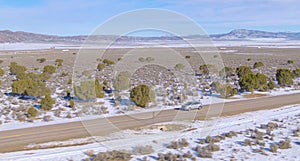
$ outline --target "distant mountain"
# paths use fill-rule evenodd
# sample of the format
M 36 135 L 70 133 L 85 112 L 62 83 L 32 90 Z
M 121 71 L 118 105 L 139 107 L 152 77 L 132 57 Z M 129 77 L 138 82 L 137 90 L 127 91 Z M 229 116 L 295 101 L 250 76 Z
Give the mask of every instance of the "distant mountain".
M 0 43 L 16 43 L 20 42 L 31 43 L 47 43 L 66 42 L 81 42 L 85 40 L 86 36 L 60 36 L 50 35 L 38 34 L 26 32 L 21 31 L 13 32 L 9 30 L 3 30 L 5 31 L 0 31 Z
M 28 43 L 82 43 L 89 37 L 90 42 L 99 42 L 109 40 L 117 40 L 116 42 L 137 41 L 143 41 L 164 40 L 182 40 L 182 38 L 174 36 L 149 37 L 144 37 L 122 36 L 107 35 L 91 36 L 84 35 L 74 36 L 60 36 L 52 35 L 38 34 L 20 31 L 15 32 L 8 30 L 2 30 L 4 31 L 0 31 L 0 43 L 21 43 L 19 42 Z
M 72 44 L 76 43 L 80 44 L 84 42 L 88 37 L 87 35 L 71 36 L 60 36 L 52 35 L 38 34 L 20 31 L 15 32 L 8 30 L 0 31 L 0 43 L 21 43 L 19 42 L 26 43 L 72 43 Z M 240 30 L 234 30 L 228 33 L 224 34 L 220 34 L 210 35 L 211 39 L 224 40 L 234 40 L 264 38 L 273 38 L 296 39 L 300 39 L 300 33 L 278 32 L 269 32 L 254 30 L 238 29 Z M 164 40 L 171 40 L 169 41 L 178 40 L 182 40 L 182 37 L 172 36 L 150 37 L 142 37 L 124 36 L 118 37 L 120 36 L 108 35 L 101 35 L 97 36 L 92 36 L 88 38 L 93 42 L 109 41 L 117 39 L 117 43 L 136 42 L 144 42 Z M 203 38 L 203 36 L 186 36 L 185 38 L 195 39 L 199 38 Z
M 218 39 L 234 40 L 235 39 L 248 39 L 267 38 L 275 38 L 294 39 L 300 39 L 300 33 L 282 32 L 270 32 L 254 30 L 238 29 L 239 30 L 234 30 L 228 33 L 224 34 L 211 35 L 211 38 Z

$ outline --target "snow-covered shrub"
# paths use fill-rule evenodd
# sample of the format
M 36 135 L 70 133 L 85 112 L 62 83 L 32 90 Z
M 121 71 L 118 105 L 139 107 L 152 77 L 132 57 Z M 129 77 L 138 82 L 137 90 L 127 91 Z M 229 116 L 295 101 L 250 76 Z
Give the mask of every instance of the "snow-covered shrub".
M 148 145 L 144 146 L 136 146 L 133 151 L 134 154 L 139 154 L 143 155 L 153 153 L 154 151 L 152 146 Z
M 131 158 L 131 154 L 127 152 L 118 151 L 116 150 L 112 150 L 114 151 L 103 152 L 99 152 L 93 160 L 94 161 L 107 161 L 124 160 L 130 160 Z
M 245 138 L 244 143 L 243 145 L 246 146 L 251 146 L 252 144 L 250 139 L 246 139 Z
M 198 156 L 202 158 L 212 158 L 212 152 L 207 149 L 207 148 L 199 146 L 197 146 L 196 149 L 197 153 L 198 151 Z
M 286 140 L 281 140 L 279 143 L 279 148 L 282 149 L 287 149 L 291 148 L 290 139 L 288 138 L 284 139 Z
M 187 139 L 182 138 L 181 140 L 177 141 L 173 141 L 166 147 L 172 149 L 176 149 L 186 147 L 190 144 L 185 140 Z
M 270 147 L 270 151 L 274 153 L 277 153 L 278 146 L 275 144 L 271 144 Z

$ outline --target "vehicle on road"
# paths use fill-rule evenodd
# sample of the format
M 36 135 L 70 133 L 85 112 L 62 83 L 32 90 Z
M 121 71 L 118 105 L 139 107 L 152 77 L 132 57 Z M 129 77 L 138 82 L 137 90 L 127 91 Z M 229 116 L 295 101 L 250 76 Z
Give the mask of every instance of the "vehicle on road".
M 194 109 L 200 110 L 203 106 L 201 102 L 200 101 L 196 101 L 194 102 L 188 102 L 182 105 L 180 109 L 185 111 L 196 110 Z

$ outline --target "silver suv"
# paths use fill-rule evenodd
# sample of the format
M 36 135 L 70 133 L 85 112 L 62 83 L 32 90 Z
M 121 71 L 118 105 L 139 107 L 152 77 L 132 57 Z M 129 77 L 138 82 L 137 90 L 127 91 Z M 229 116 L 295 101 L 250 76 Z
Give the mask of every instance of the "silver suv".
M 188 111 L 196 109 L 198 109 L 198 110 L 202 108 L 203 106 L 201 102 L 199 101 L 195 101 L 197 102 L 188 102 L 182 105 L 180 109 L 183 110 Z

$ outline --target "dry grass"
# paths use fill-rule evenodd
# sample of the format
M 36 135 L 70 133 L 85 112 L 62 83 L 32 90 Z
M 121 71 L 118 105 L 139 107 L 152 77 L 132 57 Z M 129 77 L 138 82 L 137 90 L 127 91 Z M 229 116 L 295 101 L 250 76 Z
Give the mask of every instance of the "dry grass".
M 268 95 L 266 94 L 246 94 L 248 95 L 243 95 L 244 98 L 250 98 L 263 97 Z

